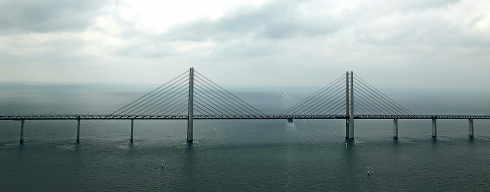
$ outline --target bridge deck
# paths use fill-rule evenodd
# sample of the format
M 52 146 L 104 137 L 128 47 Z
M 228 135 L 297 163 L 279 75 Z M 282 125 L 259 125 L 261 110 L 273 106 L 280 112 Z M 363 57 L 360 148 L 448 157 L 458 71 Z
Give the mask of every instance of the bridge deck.
M 157 120 L 170 119 L 188 119 L 188 115 L 28 115 L 26 116 L 0 116 L 0 120 L 77 120 L 78 118 L 82 120 L 112 120 L 135 119 L 145 119 L 149 120 L 153 119 Z M 194 115 L 193 119 L 290 119 L 347 119 L 350 117 L 346 115 Z M 490 115 L 355 115 L 353 119 L 490 119 Z

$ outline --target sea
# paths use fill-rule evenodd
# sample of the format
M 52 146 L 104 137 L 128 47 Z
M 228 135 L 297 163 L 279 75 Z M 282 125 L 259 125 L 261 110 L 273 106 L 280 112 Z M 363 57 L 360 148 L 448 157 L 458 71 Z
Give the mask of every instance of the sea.
M 437 138 L 432 138 L 432 120 L 399 120 L 399 139 L 393 139 L 393 120 L 355 120 L 355 140 L 346 140 L 344 136 L 345 127 L 344 120 L 311 120 L 295 119 L 292 124 L 282 120 L 194 120 L 194 143 L 186 142 L 186 120 L 134 120 L 134 142 L 130 142 L 130 120 L 81 120 L 80 143 L 76 142 L 77 121 L 73 120 L 25 120 L 24 143 L 19 143 L 20 121 L 0 121 L 0 191 L 490 191 L 490 120 L 474 120 L 474 137 L 468 137 L 468 120 L 437 120 Z M 157 87 L 159 85 L 121 84 L 102 84 L 1 82 L 0 87 L 0 115 L 77 114 L 109 114 Z M 378 88 L 386 95 L 415 114 L 473 114 L 482 115 L 490 113 L 490 92 L 468 90 Z M 266 113 L 278 114 L 322 87 L 274 87 L 222 86 L 233 94 Z

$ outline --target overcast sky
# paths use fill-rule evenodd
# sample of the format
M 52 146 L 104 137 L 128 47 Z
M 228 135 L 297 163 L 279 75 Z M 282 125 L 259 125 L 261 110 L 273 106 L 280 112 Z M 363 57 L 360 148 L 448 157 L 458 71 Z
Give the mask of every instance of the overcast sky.
M 247 1 L 217 0 L 195 1 L 186 0 L 174 1 L 139 1 L 19 0 L 2 0 L 0 4 L 0 81 L 82 82 L 125 83 L 143 83 L 162 84 L 192 67 L 197 71 L 221 85 L 314 86 L 324 86 L 350 70 L 376 87 L 478 89 L 490 90 L 490 1 L 466 0 L 383 0 L 361 1 L 355 0 L 339 1 L 317 0 L 305 1 L 283 0 L 278 1 L 266 0 Z

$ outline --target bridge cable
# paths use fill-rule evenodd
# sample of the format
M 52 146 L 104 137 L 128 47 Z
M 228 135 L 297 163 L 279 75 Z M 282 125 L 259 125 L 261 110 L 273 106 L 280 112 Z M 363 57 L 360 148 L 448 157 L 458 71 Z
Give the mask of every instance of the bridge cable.
M 134 107 L 139 108 L 143 106 L 149 102 L 143 103 L 143 102 L 147 101 L 149 98 L 151 103 L 152 99 L 156 95 L 165 90 L 169 87 L 174 85 L 182 80 L 186 76 L 182 76 L 188 72 L 186 72 L 168 82 L 154 90 L 147 94 L 146 94 L 138 99 L 125 106 L 114 112 L 111 114 L 122 114 L 126 113 L 130 110 L 134 111 L 136 109 L 133 109 Z M 166 86 L 168 87 L 163 87 Z
M 383 102 L 381 98 L 380 98 L 375 95 L 370 94 L 371 92 L 368 88 L 367 90 L 359 88 L 360 92 L 365 95 L 366 99 L 367 99 L 372 102 L 373 107 L 374 107 L 378 110 L 380 114 L 397 114 L 401 112 L 397 110 L 396 111 L 396 107 L 392 105 L 390 105 L 385 102 Z M 377 107 L 378 105 L 379 107 L 379 108 Z M 384 111 L 386 112 L 381 112 Z
M 317 106 L 319 102 L 326 103 L 325 100 L 328 100 L 328 98 L 327 94 L 330 92 L 334 92 L 339 90 L 339 85 L 341 85 L 342 81 L 336 81 L 338 82 L 334 82 L 333 85 L 327 86 L 329 87 L 323 87 L 325 88 L 309 99 L 304 101 L 301 106 L 297 107 L 296 112 L 297 110 L 304 111 L 306 107 L 306 109 L 311 107 L 312 106 Z
M 366 91 L 362 89 L 358 89 L 357 93 L 363 97 L 358 97 L 358 99 L 362 99 L 364 101 L 363 103 L 369 104 L 367 105 L 371 107 L 369 108 L 374 108 L 378 114 L 384 114 L 386 115 L 391 113 L 394 114 L 396 114 L 396 112 L 394 113 L 390 110 L 389 111 L 389 107 L 386 107 L 384 103 L 378 100 L 375 99 L 377 98 L 372 98 L 372 96 L 365 92 Z
M 166 83 L 162 85 L 148 93 L 139 98 L 132 102 L 119 109 L 112 113 L 110 114 L 113 115 L 117 113 L 121 110 L 135 103 L 136 102 L 137 102 L 141 99 L 146 97 L 146 96 L 151 94 L 161 88 L 169 83 L 170 83 L 176 79 L 180 78 L 183 75 L 188 74 L 188 71 L 185 72 L 178 76 Z
M 363 102 L 357 102 L 355 99 L 355 107 L 359 107 L 363 112 L 364 113 L 360 113 L 365 115 L 371 114 L 375 114 L 377 113 L 370 108 Z M 355 112 L 358 114 L 359 114 L 359 113 Z
M 302 105 L 305 105 L 305 103 L 312 103 L 310 102 L 314 100 L 314 98 L 317 98 L 319 94 L 323 92 L 327 89 L 330 89 L 334 85 L 338 84 L 340 79 L 344 79 L 346 75 L 342 75 L 342 76 L 336 79 L 330 83 L 326 86 L 322 88 L 306 98 L 294 105 L 280 114 L 284 115 L 285 114 L 293 112 L 298 110 L 298 108 L 301 109 L 303 108 Z
M 234 101 L 235 105 L 240 108 L 247 109 L 246 111 L 252 112 L 252 114 L 258 114 L 265 115 L 264 113 L 247 103 L 228 91 L 217 84 L 210 80 L 206 77 L 198 72 L 194 72 L 196 73 L 198 78 L 200 78 L 211 87 L 214 88 L 215 92 L 219 95 L 226 99 L 229 103 L 233 103 L 230 100 Z
M 373 87 L 369 85 L 369 86 L 365 84 L 368 84 L 364 81 L 359 81 L 361 84 L 365 86 L 367 91 L 371 93 L 371 95 L 379 99 L 376 99 L 380 101 L 378 102 L 384 105 L 382 106 L 390 106 L 392 110 L 390 111 L 397 111 L 397 113 L 406 114 L 411 114 L 411 112 L 410 112 L 402 107 L 402 106 L 395 102 L 385 95 Z M 382 96 L 383 94 L 384 96 L 384 97 Z
M 319 96 L 317 95 L 322 92 L 326 89 L 332 86 L 331 85 L 331 84 L 336 83 L 338 79 L 340 79 L 344 77 L 345 75 L 342 76 L 332 82 L 328 85 L 322 88 L 306 98 L 299 102 L 294 105 L 288 109 L 281 113 L 279 114 L 284 114 L 291 113 L 293 111 L 297 111 L 299 107 L 300 106 L 305 104 L 303 103 L 308 103 L 312 101 L 314 97 L 315 98 Z
M 225 113 L 227 112 L 223 113 L 220 109 L 216 109 L 213 105 L 208 103 L 209 102 L 211 102 L 206 98 L 208 97 L 203 96 L 201 97 L 197 97 L 194 99 L 199 100 L 203 103 L 212 108 L 212 110 L 208 108 L 208 110 L 209 110 L 213 111 L 214 112 L 209 114 L 227 114 Z M 196 90 L 196 96 L 199 96 L 200 95 L 199 91 Z M 220 106 L 216 105 L 216 107 L 220 108 Z M 203 107 L 205 107 L 204 104 Z
M 342 88 L 340 87 L 338 87 L 336 92 L 332 93 L 330 96 L 330 103 L 318 101 L 314 106 L 315 107 L 311 108 L 309 113 L 314 114 L 322 110 L 331 108 L 332 107 L 337 107 L 338 102 L 342 102 L 341 98 L 345 98 L 344 97 L 345 92 L 338 92 L 338 90 L 342 90 Z
M 221 112 L 219 112 L 225 114 L 227 113 L 232 114 L 230 113 L 235 113 L 239 114 L 241 112 L 233 112 L 236 111 L 241 111 L 232 105 L 226 105 L 216 100 L 215 98 L 220 98 L 220 100 L 225 101 L 229 100 L 229 98 L 227 98 L 221 95 L 212 92 L 213 88 L 203 88 L 204 91 L 202 97 L 208 97 L 212 99 L 212 101 L 208 101 L 216 105 L 221 105 L 220 108 L 225 111 L 225 113 Z M 196 78 L 196 82 L 200 82 L 199 78 Z M 207 87 L 210 85 L 203 84 Z M 226 108 L 226 110 L 222 108 L 221 107 L 221 106 L 225 108 Z M 210 95 L 206 95 L 207 92 L 207 94 L 209 94 Z M 234 109 L 230 109 L 230 107 L 232 108 Z M 204 92 L 206 92 L 205 94 Z
M 327 115 L 334 114 L 339 114 L 337 110 L 338 106 L 346 102 L 341 98 L 345 98 L 342 91 L 335 94 L 337 95 L 332 96 L 333 97 L 335 96 L 335 98 L 330 100 L 332 101 L 328 107 L 322 107 L 324 106 L 328 103 L 325 102 L 325 104 L 323 106 L 316 110 L 312 112 L 312 114 L 319 113 L 323 112 L 323 114 L 329 114 Z M 317 105 L 320 106 L 320 105 L 321 104 Z M 314 110 L 313 108 L 312 110 Z
M 372 86 L 361 78 L 359 76 L 355 75 L 355 77 L 356 77 L 362 81 L 363 82 L 370 86 L 372 89 L 376 90 L 377 93 L 383 96 L 384 96 L 385 100 L 386 100 L 399 108 L 403 109 L 404 112 L 405 110 L 405 113 L 412 114 L 414 113 L 412 113 L 404 107 L 391 99 L 381 92 L 374 87 Z
M 215 99 L 218 98 L 222 98 L 222 100 L 226 100 L 229 98 L 224 98 L 220 95 L 217 95 L 217 94 L 210 91 L 208 90 L 210 89 L 203 88 L 203 90 L 202 97 L 206 97 L 206 96 L 212 100 L 213 101 L 208 101 L 218 106 L 221 110 L 225 111 L 225 113 L 221 112 L 221 113 L 226 114 L 226 113 L 231 114 L 233 113 L 240 114 L 239 112 L 233 112 L 236 111 L 241 111 L 237 109 L 232 105 L 224 105 Z M 198 79 L 197 77 L 196 82 L 200 82 L 199 77 Z M 197 92 L 201 92 L 199 88 L 199 90 L 196 89 Z M 223 107 L 227 109 L 225 109 L 221 108 Z M 232 108 L 234 109 L 230 109 L 230 107 Z M 205 94 L 207 93 L 208 95 Z M 207 96 L 210 95 L 212 96 Z M 230 112 L 231 110 L 231 113 Z
M 158 114 L 181 114 L 176 112 L 180 111 L 179 108 L 181 108 L 185 110 L 187 107 L 186 99 L 187 101 L 188 99 L 186 96 L 186 90 L 185 90 L 181 93 L 180 94 L 182 95 L 175 95 L 180 98 L 176 98 L 173 97 L 168 99 L 170 100 L 175 100 L 169 104 L 166 108 L 162 107 L 155 113 Z
M 161 100 L 166 98 L 170 96 L 171 97 L 176 94 L 178 94 L 173 90 L 185 89 L 187 79 L 182 79 L 166 87 L 158 92 L 158 93 L 154 94 L 146 99 L 147 101 L 144 103 L 140 103 L 140 105 L 138 106 L 132 106 L 136 108 L 130 110 L 131 113 L 139 113 L 143 114 L 148 112 L 151 109 L 153 109 L 160 105 L 164 105 L 167 103 L 162 103 Z
M 331 95 L 340 90 L 343 90 L 337 85 L 332 85 L 334 86 L 329 86 L 329 88 L 327 89 L 325 89 L 314 97 L 312 97 L 311 101 L 302 105 L 301 107 L 297 107 L 299 108 L 297 109 L 302 111 L 306 109 L 305 108 L 310 110 L 311 112 L 320 106 L 324 107 L 324 106 L 329 103 L 325 102 L 325 100 L 333 100 L 330 98 L 334 97 L 332 96 Z M 326 94 L 330 92 L 334 92 L 330 95 L 328 95 Z M 337 93 L 337 94 L 333 96 L 336 96 L 340 93 Z M 323 103 L 323 105 L 322 105 L 318 103 Z
M 169 97 L 169 96 L 174 98 L 175 94 L 179 94 L 175 91 L 179 91 L 179 89 L 183 89 L 185 90 L 186 83 L 187 82 L 183 81 L 178 84 L 174 85 L 165 92 L 162 93 L 151 99 L 147 102 L 142 105 L 138 106 L 137 108 L 132 110 L 133 113 L 139 113 L 144 114 L 149 112 L 149 111 L 154 109 L 159 106 L 167 104 L 168 103 L 162 103 L 161 100 Z
M 186 88 L 184 87 L 174 87 L 171 91 L 170 89 L 167 94 L 162 94 L 157 97 L 155 97 L 153 102 L 151 103 L 146 103 L 146 107 L 137 111 L 143 114 L 151 114 L 160 109 L 165 107 L 169 107 L 175 104 L 175 98 L 180 97 L 178 96 L 182 97 L 182 95 L 186 96 L 185 92 Z M 161 102 L 162 100 L 167 100 L 171 102 L 165 103 Z M 173 89 L 176 89 L 175 92 Z M 181 93 L 184 91 L 184 94 Z
M 360 99 L 367 103 L 370 103 L 371 107 L 369 108 L 375 108 L 379 114 L 391 114 L 389 113 L 397 114 L 397 112 L 394 112 L 395 107 L 384 102 L 377 96 L 373 94 L 372 93 L 370 89 L 366 89 L 366 87 L 357 86 L 357 87 L 359 91 L 357 91 L 361 96 L 358 100 Z
M 230 105 L 230 107 L 234 108 L 238 113 L 242 113 L 249 114 L 247 113 L 253 114 L 257 114 L 257 112 L 253 110 L 253 106 L 251 110 L 247 105 L 250 105 L 242 100 L 243 103 L 239 102 L 228 94 L 234 95 L 230 93 L 226 94 L 227 91 L 220 87 L 216 84 L 205 77 L 199 74 L 198 73 L 198 78 L 199 78 L 204 82 L 205 82 L 208 87 L 210 87 L 210 90 L 214 90 L 214 94 L 213 92 L 210 93 L 216 97 L 218 97 L 222 98 L 224 103 L 219 103 L 222 105 Z M 199 77 L 199 76 L 199 75 L 203 77 Z M 238 107 L 239 109 L 235 108 Z M 243 111 L 241 112 L 238 111 Z

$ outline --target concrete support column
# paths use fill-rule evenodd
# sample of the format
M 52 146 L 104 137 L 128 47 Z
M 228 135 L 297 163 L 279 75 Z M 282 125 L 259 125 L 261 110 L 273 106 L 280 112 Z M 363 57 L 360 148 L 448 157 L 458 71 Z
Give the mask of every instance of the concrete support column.
M 353 86 L 354 84 L 353 79 L 353 75 L 354 75 L 352 71 L 351 70 L 350 79 L 350 101 L 349 122 L 349 139 L 354 139 L 354 95 Z
M 347 70 L 346 75 L 346 106 L 346 111 L 345 113 L 348 117 L 349 113 L 349 109 L 350 111 L 349 104 L 349 73 Z M 345 123 L 345 138 L 349 138 L 349 118 L 346 118 Z
M 131 119 L 131 133 L 130 142 L 133 142 L 133 131 L 134 119 Z
M 437 137 L 437 128 L 436 119 L 434 116 L 432 119 L 432 137 L 435 138 Z
M 21 121 L 20 137 L 20 143 L 23 143 L 24 141 L 23 136 L 24 138 L 24 125 L 25 121 L 23 118 Z
M 393 132 L 393 136 L 396 140 L 398 137 L 398 119 L 394 119 L 394 127 Z
M 345 137 L 346 139 L 349 138 L 349 129 L 350 125 L 349 120 L 350 120 L 348 116 L 345 120 Z
M 78 116 L 77 119 L 77 140 L 76 141 L 77 143 L 80 142 L 80 116 Z
M 474 130 L 473 119 L 469 119 L 469 137 L 474 137 Z
M 194 73 L 194 69 L 192 68 L 190 68 L 189 83 L 189 88 L 188 107 L 188 121 L 187 136 L 187 140 L 188 142 L 192 142 L 193 140 L 193 87 Z

